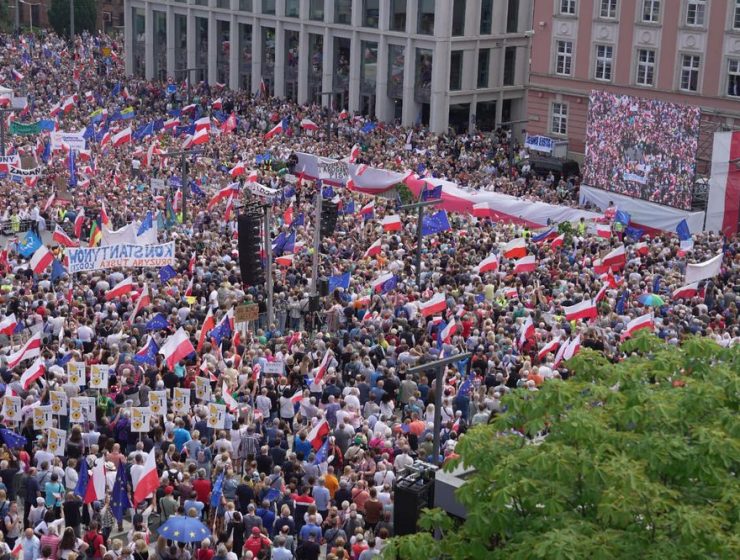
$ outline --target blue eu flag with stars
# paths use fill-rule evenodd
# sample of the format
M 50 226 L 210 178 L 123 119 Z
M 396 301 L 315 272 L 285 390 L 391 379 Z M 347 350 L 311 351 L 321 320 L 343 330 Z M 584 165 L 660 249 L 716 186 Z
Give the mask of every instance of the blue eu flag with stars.
M 171 265 L 164 265 L 159 271 L 159 276 L 161 283 L 165 283 L 169 280 L 177 275 L 177 273 Z
M 124 514 L 131 506 L 128 496 L 127 487 L 127 479 L 124 465 L 121 461 L 119 464 L 114 485 L 111 496 L 111 511 L 113 515 L 119 523 L 122 522 Z
M 423 219 L 422 224 L 422 235 L 432 235 L 446 231 L 451 228 L 446 211 L 441 210 L 436 213 Z
M 168 328 L 169 324 L 166 318 L 163 314 L 159 313 L 153 318 L 148 322 L 146 323 L 145 328 L 148 332 L 149 331 L 164 329 Z

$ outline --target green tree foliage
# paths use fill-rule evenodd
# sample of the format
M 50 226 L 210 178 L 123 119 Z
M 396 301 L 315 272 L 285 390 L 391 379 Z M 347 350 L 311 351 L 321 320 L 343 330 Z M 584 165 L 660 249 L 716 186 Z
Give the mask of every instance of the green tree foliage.
M 679 348 L 668 346 L 652 335 L 642 334 L 622 345 L 633 356 L 618 364 L 610 364 L 600 355 L 585 349 L 569 363 L 576 375 L 566 382 L 548 381 L 536 392 L 517 390 L 503 399 L 509 409 L 488 425 L 471 428 L 456 448 L 465 464 L 477 471 L 457 493 L 468 512 L 466 521 L 458 525 L 439 510 L 427 511 L 420 524 L 424 532 L 392 540 L 385 551 L 385 558 L 414 559 L 637 559 L 740 558 L 740 486 L 736 477 L 740 466 L 740 425 L 738 418 L 740 395 L 740 347 L 724 349 L 707 339 L 689 339 Z M 436 541 L 428 530 L 436 530 L 443 537 Z
M 86 30 L 90 32 L 95 32 L 97 23 L 97 4 L 96 0 L 74 0 L 74 7 L 75 33 L 79 33 Z M 69 36 L 70 18 L 70 0 L 52 0 L 48 13 L 49 22 L 54 30 L 60 35 Z

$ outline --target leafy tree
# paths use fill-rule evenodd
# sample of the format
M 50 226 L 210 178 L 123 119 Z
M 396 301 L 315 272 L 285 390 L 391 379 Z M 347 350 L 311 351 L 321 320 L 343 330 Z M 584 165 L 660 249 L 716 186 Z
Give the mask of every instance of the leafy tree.
M 391 540 L 384 553 L 386 558 L 419 559 L 628 559 L 739 558 L 740 554 L 740 486 L 736 477 L 740 466 L 740 425 L 738 414 L 740 395 L 740 347 L 725 350 L 708 339 L 690 338 L 679 348 L 664 344 L 652 335 L 640 334 L 621 347 L 634 355 L 618 364 L 608 363 L 601 355 L 585 349 L 569 363 L 576 376 L 564 382 L 546 381 L 538 392 L 519 390 L 503 398 L 508 410 L 487 425 L 471 428 L 455 447 L 464 463 L 477 471 L 457 493 L 467 510 L 467 520 L 458 524 L 440 510 L 427 511 L 419 523 L 424 532 Z M 438 541 L 432 538 L 431 529 L 442 535 Z
M 74 0 L 74 9 L 75 33 L 79 33 L 86 30 L 90 32 L 95 32 L 97 24 L 97 4 L 96 0 Z M 48 11 L 48 18 L 51 25 L 56 32 L 61 35 L 69 36 L 70 18 L 70 0 L 52 0 L 51 5 Z

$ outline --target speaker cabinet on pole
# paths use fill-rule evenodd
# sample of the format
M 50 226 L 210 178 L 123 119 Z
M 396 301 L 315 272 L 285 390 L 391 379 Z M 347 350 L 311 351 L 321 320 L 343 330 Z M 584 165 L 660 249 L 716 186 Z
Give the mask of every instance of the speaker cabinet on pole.
M 239 216 L 237 220 L 238 228 L 238 241 L 239 263 L 242 281 L 245 285 L 256 285 L 264 283 L 263 267 L 260 252 L 260 218 L 251 214 L 244 214 Z

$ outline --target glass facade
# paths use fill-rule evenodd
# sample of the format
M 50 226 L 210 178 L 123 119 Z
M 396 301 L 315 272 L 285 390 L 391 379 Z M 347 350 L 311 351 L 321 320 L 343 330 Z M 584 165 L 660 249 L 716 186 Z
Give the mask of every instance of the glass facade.
M 434 35 L 435 0 L 418 0 L 417 25 L 417 34 Z
M 285 93 L 285 97 L 297 102 L 298 94 L 298 74 L 299 52 L 299 31 L 285 31 L 285 59 L 284 63 Z
M 265 83 L 267 91 L 270 96 L 274 95 L 275 49 L 275 29 L 271 27 L 261 27 L 261 34 L 262 60 L 262 71 L 261 76 Z
M 217 20 L 216 24 L 217 28 L 217 82 L 223 84 L 229 84 L 230 52 L 231 47 L 230 36 L 230 21 Z
M 133 72 L 135 76 L 144 77 L 145 73 L 145 14 L 142 9 L 132 8 L 133 43 Z
M 405 32 L 406 28 L 407 12 L 407 0 L 390 0 L 389 21 L 389 29 L 393 31 Z
M 167 36 L 166 13 L 158 11 L 153 11 L 153 24 L 154 33 L 153 46 L 154 64 L 153 75 L 155 79 L 164 81 L 167 77 Z
M 363 27 L 378 28 L 379 22 L 379 0 L 363 0 L 363 10 L 362 15 L 363 19 L 362 24 Z
M 335 0 L 334 10 L 334 23 L 349 25 L 351 25 L 352 21 L 352 0 Z
M 250 93 L 254 93 L 252 86 L 251 74 L 252 70 L 252 26 L 248 24 L 238 24 L 239 34 L 239 86 Z
M 340 110 L 345 107 L 348 101 L 350 61 L 350 50 L 351 40 L 347 38 L 334 37 L 333 59 L 334 67 L 333 85 L 334 101 L 333 108 Z
M 432 66 L 433 62 L 433 51 L 429 49 L 423 49 L 417 48 L 415 59 L 415 98 L 417 102 L 424 103 L 429 103 L 431 96 Z
M 401 45 L 391 45 L 388 46 L 388 96 L 392 98 L 399 99 L 403 98 L 404 69 L 405 63 L 405 46 Z
M 308 89 L 309 101 L 315 103 L 321 103 L 322 84 L 323 72 L 323 51 L 324 39 L 323 35 L 317 34 L 309 34 L 309 54 L 310 62 L 308 72 Z
M 361 43 L 362 57 L 360 71 L 360 109 L 362 114 L 374 116 L 375 107 L 377 76 L 378 50 L 378 42 L 364 41 Z
M 196 66 L 198 69 L 190 74 L 191 86 L 207 79 L 209 38 L 208 40 L 208 18 L 195 17 L 196 59 Z
M 276 0 L 262 0 L 262 13 L 269 15 L 275 15 L 276 11 Z
M 285 15 L 288 17 L 299 17 L 300 13 L 299 8 L 299 0 L 286 0 L 285 5 Z
M 175 14 L 174 18 L 175 60 L 175 79 L 181 81 L 184 79 L 184 72 L 182 72 L 187 66 L 187 15 Z
M 309 0 L 309 19 L 315 21 L 324 21 L 324 0 Z

